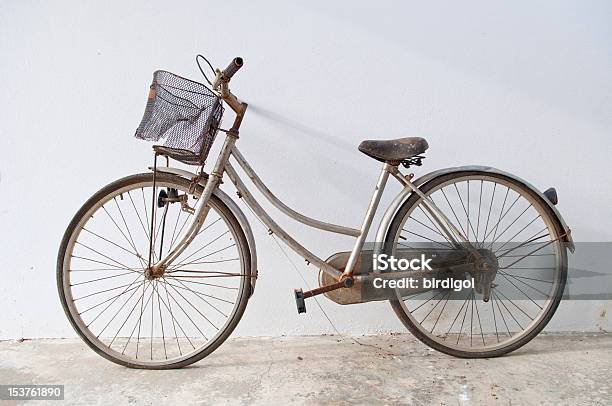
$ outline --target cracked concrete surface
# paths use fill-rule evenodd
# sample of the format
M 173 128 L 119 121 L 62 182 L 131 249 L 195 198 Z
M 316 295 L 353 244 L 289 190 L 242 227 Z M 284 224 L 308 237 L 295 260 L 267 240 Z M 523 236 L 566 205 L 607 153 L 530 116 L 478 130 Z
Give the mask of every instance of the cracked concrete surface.
M 346 337 L 331 336 L 237 339 L 229 340 L 214 353 L 193 366 L 181 370 L 165 371 L 130 370 L 104 360 L 76 339 L 56 340 L 10 341 L 0 342 L 0 384 L 65 384 L 65 404 L 146 404 L 216 404 L 240 405 L 251 404 L 273 405 L 280 404 L 351 404 L 478 405 L 531 405 L 552 404 L 575 405 L 612 404 L 612 387 L 609 379 L 612 374 L 612 334 L 541 335 L 521 349 L 503 358 L 475 360 L 456 359 L 431 350 L 408 334 L 356 337 L 361 345 Z

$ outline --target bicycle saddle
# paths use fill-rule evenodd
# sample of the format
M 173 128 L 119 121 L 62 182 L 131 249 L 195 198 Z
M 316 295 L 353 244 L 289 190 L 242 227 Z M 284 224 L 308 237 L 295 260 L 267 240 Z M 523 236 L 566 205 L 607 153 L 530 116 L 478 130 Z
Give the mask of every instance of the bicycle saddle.
M 365 154 L 373 158 L 382 162 L 398 162 L 423 153 L 428 149 L 428 143 L 424 138 L 416 137 L 407 137 L 390 140 L 366 140 L 361 142 L 358 149 Z

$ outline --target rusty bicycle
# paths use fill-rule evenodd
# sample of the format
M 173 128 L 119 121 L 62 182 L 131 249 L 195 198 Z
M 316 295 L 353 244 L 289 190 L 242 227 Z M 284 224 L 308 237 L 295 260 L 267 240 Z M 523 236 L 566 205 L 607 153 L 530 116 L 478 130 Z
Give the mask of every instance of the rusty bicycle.
M 255 239 L 246 217 L 236 202 L 220 187 L 224 176 L 235 186 L 238 196 L 271 232 L 319 271 L 319 287 L 310 291 L 294 290 L 298 312 L 305 312 L 307 299 L 320 294 L 342 305 L 387 300 L 400 320 L 422 342 L 453 357 L 497 357 L 525 345 L 547 325 L 561 301 L 567 274 L 567 251 L 574 251 L 570 231 L 557 209 L 557 195 L 553 187 L 543 192 L 516 176 L 491 167 L 469 166 L 440 169 L 416 178 L 401 169 L 421 165 L 428 143 L 420 137 L 362 141 L 358 150 L 381 163 L 380 174 L 359 229 L 312 219 L 287 206 L 269 190 L 237 147 L 241 124 L 249 106 L 230 91 L 230 81 L 243 65 L 243 58 L 235 58 L 225 70 L 213 69 L 214 79 L 206 85 L 165 71 L 155 71 L 143 119 L 135 133 L 138 138 L 155 141 L 153 165 L 148 172 L 124 177 L 105 186 L 85 203 L 70 222 L 62 240 L 57 261 L 57 281 L 60 298 L 67 317 L 79 336 L 98 354 L 118 364 L 132 368 L 165 369 L 183 367 L 204 358 L 226 340 L 240 321 L 250 298 L 256 292 L 257 258 Z M 372 255 L 425 252 L 421 242 L 451 254 L 431 269 L 410 274 L 442 281 L 449 278 L 474 281 L 475 285 L 460 292 L 449 287 L 377 290 L 374 281 L 406 278 L 407 272 L 378 272 L 370 267 Z M 309 251 L 274 221 L 245 185 L 239 169 L 274 207 L 294 220 L 315 228 L 356 238 L 351 250 L 334 254 L 326 260 Z M 396 179 L 403 187 L 384 213 L 371 247 L 365 243 L 388 179 Z M 222 145 L 209 174 L 203 168 L 217 134 L 223 133 Z M 224 130 L 220 124 L 226 107 L 235 114 L 230 127 Z M 174 160 L 199 168 L 194 172 L 170 166 Z

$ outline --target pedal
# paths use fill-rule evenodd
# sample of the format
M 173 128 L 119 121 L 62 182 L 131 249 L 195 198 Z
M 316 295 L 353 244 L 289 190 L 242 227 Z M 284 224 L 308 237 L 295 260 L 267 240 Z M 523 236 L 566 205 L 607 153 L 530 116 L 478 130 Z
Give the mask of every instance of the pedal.
M 304 294 L 302 289 L 295 289 L 294 291 L 298 314 L 305 313 L 306 313 L 306 309 L 305 302 Z
M 295 289 L 294 291 L 298 313 L 298 314 L 306 312 L 305 299 L 311 297 L 315 296 L 331 291 L 342 288 L 349 288 L 353 286 L 354 282 L 353 278 L 349 277 L 339 282 L 329 285 L 321 287 L 305 292 L 301 289 Z

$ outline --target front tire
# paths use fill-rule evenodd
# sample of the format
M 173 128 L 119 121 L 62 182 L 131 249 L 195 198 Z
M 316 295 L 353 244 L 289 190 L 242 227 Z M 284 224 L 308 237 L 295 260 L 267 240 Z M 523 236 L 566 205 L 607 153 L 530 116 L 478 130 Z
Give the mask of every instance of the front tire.
M 167 196 L 183 196 L 188 207 L 194 206 L 203 189 L 200 185 L 190 192 L 190 182 L 176 175 L 160 173 L 156 174 L 156 187 L 153 191 L 153 173 L 146 173 L 126 177 L 107 185 L 88 200 L 72 219 L 61 242 L 57 264 L 57 282 L 60 299 L 66 315 L 79 336 L 97 353 L 110 361 L 130 368 L 161 369 L 180 368 L 200 360 L 212 352 L 227 339 L 238 323 L 245 310 L 251 291 L 251 255 L 245 234 L 229 208 L 213 194 L 209 202 L 210 211 L 202 228 L 190 245 L 174 262 L 163 277 L 148 280 L 144 272 L 147 265 L 151 235 L 153 240 L 153 261 L 170 251 L 193 215 L 186 211 L 181 203 L 168 201 L 159 209 L 157 202 L 161 190 Z M 153 234 L 148 228 L 153 219 Z M 156 205 L 151 205 L 154 192 Z

